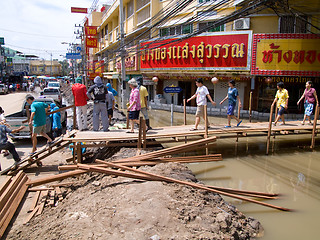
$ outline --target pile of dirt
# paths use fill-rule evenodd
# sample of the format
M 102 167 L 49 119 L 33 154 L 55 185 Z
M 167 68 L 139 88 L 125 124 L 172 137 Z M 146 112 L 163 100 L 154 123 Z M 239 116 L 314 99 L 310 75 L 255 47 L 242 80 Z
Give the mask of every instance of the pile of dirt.
M 262 235 L 263 229 L 260 223 L 256 220 L 245 216 L 233 206 L 227 203 L 217 194 L 176 184 L 160 182 L 142 181 L 119 177 L 108 176 L 101 174 L 91 173 L 74 179 L 75 184 L 64 200 L 58 206 L 46 208 L 42 214 L 32 219 L 28 224 L 23 226 L 15 225 L 8 234 L 7 239 L 128 239 L 154 239 L 250 239 Z M 181 164 L 174 163 L 158 164 L 154 167 L 143 167 L 139 169 L 182 180 L 197 182 L 196 178 L 188 168 Z M 136 150 L 125 149 L 119 152 L 115 158 L 124 156 L 120 153 L 129 155 Z

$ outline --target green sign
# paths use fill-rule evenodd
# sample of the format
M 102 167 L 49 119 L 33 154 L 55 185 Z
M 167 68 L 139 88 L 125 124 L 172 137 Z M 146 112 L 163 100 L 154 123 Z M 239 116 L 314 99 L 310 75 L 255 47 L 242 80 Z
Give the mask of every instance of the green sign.
M 0 37 L 0 45 L 4 45 L 4 37 Z

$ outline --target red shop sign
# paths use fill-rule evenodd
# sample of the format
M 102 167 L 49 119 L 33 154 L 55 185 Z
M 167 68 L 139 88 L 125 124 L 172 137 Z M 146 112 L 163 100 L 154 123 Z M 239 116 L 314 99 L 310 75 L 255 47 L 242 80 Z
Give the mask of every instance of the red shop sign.
M 146 70 L 221 70 L 237 70 L 250 71 L 250 65 L 252 31 L 243 31 L 241 32 L 234 32 L 212 33 L 189 38 L 181 41 L 180 38 L 174 38 L 157 41 L 150 41 L 141 43 L 141 54 L 140 58 L 141 62 L 141 69 Z
M 96 48 L 97 46 L 97 39 L 95 38 L 86 38 L 86 47 L 89 48 Z

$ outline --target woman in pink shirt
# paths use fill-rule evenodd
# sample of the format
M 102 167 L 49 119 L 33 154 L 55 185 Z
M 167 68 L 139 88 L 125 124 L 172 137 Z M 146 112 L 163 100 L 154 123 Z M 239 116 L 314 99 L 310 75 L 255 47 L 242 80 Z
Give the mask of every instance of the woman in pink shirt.
M 138 86 L 137 81 L 133 78 L 128 82 L 130 89 L 131 87 L 131 92 L 130 96 L 129 105 L 127 109 L 129 112 L 129 117 L 131 128 L 131 130 L 126 133 L 134 133 L 134 125 L 135 121 L 138 125 L 139 124 L 138 120 L 141 107 L 140 100 L 140 96 L 139 89 L 136 87 Z
M 311 123 L 311 119 L 310 117 L 313 111 L 313 108 L 315 101 L 318 107 L 319 105 L 317 96 L 316 91 L 313 87 L 312 89 L 312 83 L 311 81 L 307 81 L 306 84 L 306 88 L 303 94 L 297 103 L 298 106 L 300 102 L 301 102 L 304 97 L 305 99 L 304 103 L 305 111 L 304 118 L 301 124 L 304 125 L 305 123 L 306 118 L 308 118 L 310 125 Z

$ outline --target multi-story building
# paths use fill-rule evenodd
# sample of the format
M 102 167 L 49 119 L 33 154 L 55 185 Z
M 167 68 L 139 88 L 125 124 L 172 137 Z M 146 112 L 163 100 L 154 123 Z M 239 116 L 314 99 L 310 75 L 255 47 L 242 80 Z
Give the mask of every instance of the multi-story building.
M 253 90 L 253 109 L 264 111 L 274 96 L 275 82 L 285 79 L 275 77 L 288 77 L 287 86 L 292 95 L 299 95 L 301 90 L 297 91 L 297 83 L 302 90 L 305 81 L 311 78 L 316 84 L 319 80 L 319 70 L 314 70 L 320 62 L 315 59 L 312 70 L 314 74 L 303 76 L 303 70 L 298 80 L 290 80 L 293 76 L 286 76 L 287 72 L 281 72 L 282 65 L 276 64 L 267 67 L 268 71 L 252 71 L 257 58 L 252 56 L 253 40 L 257 34 L 302 33 L 311 33 L 313 37 L 318 36 L 320 23 L 317 19 L 319 19 L 320 6 L 309 0 L 304 1 L 294 0 L 289 1 L 290 8 L 279 3 L 275 4 L 273 9 L 265 8 L 261 11 L 253 12 L 249 15 L 223 22 L 230 14 L 245 8 L 248 1 L 229 1 L 223 5 L 221 0 L 199 0 L 186 5 L 187 1 L 145 0 L 123 0 L 123 5 L 126 59 L 126 81 L 132 77 L 143 76 L 144 84 L 148 86 L 150 98 L 161 95 L 167 103 L 171 103 L 172 96 L 162 91 L 165 86 L 179 86 L 184 90 L 173 98 L 175 104 L 181 105 L 184 98 L 190 97 L 195 91 L 194 79 L 202 77 L 215 101 L 219 102 L 225 95 L 227 90 L 227 81 L 235 78 L 244 109 L 248 109 L 250 91 Z M 101 12 L 93 12 L 89 21 L 89 25 L 98 26 L 98 47 L 91 52 L 91 65 L 102 71 L 105 79 L 113 83 L 115 88 L 119 88 L 121 67 L 120 60 L 120 19 L 119 0 L 115 0 L 112 5 L 107 7 Z M 213 84 L 209 81 L 212 77 L 216 77 L 220 80 L 217 84 Z M 293 39 L 293 35 L 280 35 L 283 39 Z M 277 71 L 271 79 L 265 80 L 268 76 L 273 74 L 271 70 Z M 316 49 L 297 49 L 301 51 L 319 51 Z M 300 35 L 300 43 L 305 41 L 301 38 L 308 38 L 307 35 Z M 158 82 L 150 81 L 157 76 Z M 271 39 L 279 35 L 268 35 Z M 125 82 L 123 87 L 129 94 Z M 201 36 L 196 33 L 202 30 Z M 293 96 L 291 104 L 295 101 Z M 305 68 L 304 64 L 300 68 Z M 177 7 L 181 7 L 180 11 Z M 224 24 L 216 24 L 220 22 Z
M 31 60 L 30 63 L 30 75 L 35 75 L 39 76 L 43 75 L 56 76 L 60 76 L 61 74 L 61 64 L 57 61 L 59 60 L 51 60 L 53 61 L 47 60 Z

